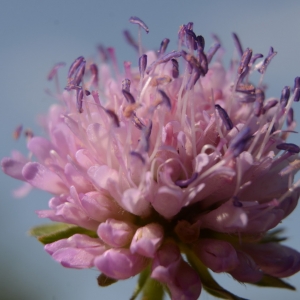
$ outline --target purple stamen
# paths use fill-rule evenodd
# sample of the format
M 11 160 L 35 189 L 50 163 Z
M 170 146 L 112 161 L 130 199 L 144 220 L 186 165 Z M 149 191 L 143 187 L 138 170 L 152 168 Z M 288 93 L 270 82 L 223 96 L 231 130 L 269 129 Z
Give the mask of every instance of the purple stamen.
M 144 76 L 145 70 L 147 66 L 147 56 L 148 55 L 144 54 L 143 55 L 139 57 L 139 70 L 141 78 L 145 77 Z
M 179 74 L 179 65 L 177 60 L 175 59 L 171 59 L 172 63 L 172 74 L 173 78 L 178 78 Z
M 262 114 L 264 114 L 271 108 L 277 105 L 278 101 L 279 100 L 273 99 L 269 101 L 268 101 L 264 106 L 262 110 Z
M 252 50 L 248 48 L 244 51 L 244 52 L 241 59 L 239 68 L 238 69 L 238 74 L 242 74 L 246 68 L 247 68 L 249 63 L 252 56 Z
M 300 88 L 300 77 L 295 77 L 294 82 L 294 89 L 299 88 Z
M 133 17 L 130 17 L 129 22 L 135 24 L 137 24 L 143 28 L 146 32 L 147 33 L 149 33 L 149 29 L 147 25 L 139 18 L 135 16 L 131 16 Z
M 203 36 L 200 35 L 196 37 L 196 43 L 197 41 L 198 48 L 202 48 L 203 51 L 205 47 L 205 40 Z
M 78 86 L 81 82 L 85 72 L 86 61 L 84 60 L 83 60 L 77 69 L 75 74 L 74 76 L 74 80 L 73 78 L 72 83 Z
M 239 156 L 240 153 L 243 152 L 246 147 L 247 143 L 252 137 L 252 135 L 249 127 L 244 126 L 241 130 L 231 141 L 229 145 L 229 148 L 232 150 L 235 157 Z
M 120 122 L 118 117 L 114 111 L 109 109 L 105 109 L 105 111 L 109 116 L 112 120 L 116 127 L 120 127 Z
M 292 99 L 296 102 L 299 102 L 300 98 L 300 88 L 295 88 L 293 95 L 294 98 Z
M 176 51 L 173 51 L 170 53 L 165 54 L 155 61 L 147 68 L 146 73 L 149 74 L 157 65 L 168 62 L 169 61 L 172 59 L 180 57 L 182 54 L 180 50 L 180 52 Z
M 215 108 L 218 110 L 220 118 L 221 118 L 224 124 L 226 129 L 229 130 L 230 130 L 234 127 L 232 122 L 226 111 L 221 106 L 217 104 L 216 106 L 215 104 Z
M 250 65 L 253 65 L 256 61 L 258 59 L 263 57 L 263 55 L 258 53 L 259 54 L 255 54 L 254 57 L 253 55 L 250 61 Z
M 135 112 L 133 112 L 133 116 L 132 121 L 135 126 L 139 129 L 141 130 L 145 128 L 145 126 L 141 120 L 137 117 Z
M 238 52 L 241 57 L 243 56 L 244 51 L 243 51 L 241 43 L 236 33 L 232 33 L 235 45 Z
M 53 79 L 53 78 L 57 73 L 58 69 L 66 65 L 65 63 L 61 62 L 54 65 L 54 66 L 49 73 L 47 77 L 47 81 L 48 79 L 49 81 Z
M 233 203 L 233 205 L 236 207 L 241 207 L 244 205 L 238 200 L 240 199 L 236 196 L 234 196 L 232 197 Z
M 83 99 L 84 94 L 83 93 L 83 89 L 80 87 L 81 88 L 77 89 L 77 109 L 79 113 L 82 113 L 83 111 L 82 107 L 83 103 L 82 101 Z
M 103 62 L 107 62 L 109 60 L 109 56 L 107 52 L 107 49 L 102 45 L 100 45 L 97 47 L 100 55 L 100 57 Z
M 142 163 L 145 164 L 145 159 L 143 157 L 140 153 L 135 151 L 131 151 L 130 154 L 130 155 L 135 157 L 141 160 Z
M 193 24 L 195 23 L 191 22 L 188 22 L 186 26 L 186 29 L 191 30 L 193 30 Z
M 122 90 L 125 90 L 126 92 L 130 92 L 130 88 L 131 82 L 130 80 L 125 78 L 122 82 Z
M 197 179 L 198 175 L 198 173 L 196 172 L 194 173 L 193 173 L 191 177 L 189 179 L 183 180 L 178 180 L 175 182 L 175 186 L 176 185 L 182 188 L 186 188 L 193 182 Z
M 187 53 L 186 51 L 182 50 L 181 53 L 183 58 L 194 68 L 201 70 L 201 66 L 199 62 L 196 57 L 192 55 Z
M 137 43 L 134 39 L 131 34 L 128 30 L 124 30 L 123 33 L 126 40 L 128 44 L 132 46 L 136 51 L 138 51 L 139 47 Z
M 210 63 L 213 57 L 217 51 L 221 46 L 220 42 L 219 44 L 218 42 L 217 44 L 215 44 L 211 47 L 209 49 L 206 54 L 208 63 Z
M 21 125 L 19 125 L 15 130 L 13 133 L 14 140 L 15 138 L 16 140 L 19 139 L 20 136 L 23 129 L 23 126 Z
M 71 65 L 68 72 L 68 78 L 71 78 L 74 74 L 75 72 L 84 60 L 84 58 L 85 57 L 81 56 L 76 59 L 75 60 Z
M 293 108 L 290 108 L 288 112 L 286 122 L 287 122 L 287 126 L 293 125 L 292 124 L 294 120 L 294 113 Z
M 168 38 L 165 38 L 161 43 L 159 53 L 160 56 L 164 54 L 170 41 Z
M 205 76 L 208 71 L 208 62 L 207 57 L 204 52 L 203 49 L 204 48 L 199 47 L 198 50 L 198 57 L 200 64 L 202 72 L 202 75 Z
M 255 91 L 255 87 L 253 85 L 249 84 L 239 84 L 241 85 L 237 85 L 236 90 L 238 92 L 244 93 L 250 95 L 254 95 Z M 256 98 L 252 97 L 248 99 L 250 101 L 247 101 L 248 103 L 253 102 L 256 100 L 254 99 Z
M 186 35 L 187 47 L 192 50 L 196 50 L 197 49 L 197 45 L 196 38 L 197 40 L 196 34 L 192 31 L 194 30 L 192 30 L 185 28 Z
M 273 47 L 270 47 L 270 49 L 268 55 L 265 59 L 262 65 L 258 70 L 261 74 L 264 74 L 267 68 L 267 67 L 273 58 L 273 57 L 278 53 L 274 51 Z
M 280 101 L 281 106 L 284 107 L 287 105 L 289 97 L 290 97 L 290 88 L 289 86 L 285 86 L 282 91 Z
M 85 95 L 88 96 L 92 93 L 91 92 L 87 90 L 85 90 Z
M 287 151 L 293 153 L 299 153 L 300 151 L 299 145 L 298 147 L 297 145 L 290 143 L 281 143 L 276 146 L 277 149 Z
M 124 89 L 123 88 L 122 92 L 128 103 L 133 104 L 135 103 L 135 100 L 132 94 L 126 90 Z
M 170 98 L 168 97 L 166 93 L 162 90 L 158 89 L 158 91 L 161 95 L 163 99 L 163 101 L 169 109 L 170 111 L 172 107 Z
M 203 73 L 201 69 L 199 69 L 195 68 L 191 76 L 190 77 L 186 87 L 188 91 L 189 90 L 192 89 L 196 83 L 199 79 L 202 73 Z
M 90 66 L 90 70 L 93 76 L 93 83 L 96 87 L 98 84 L 99 79 L 98 72 L 98 68 L 96 64 L 91 64 Z
M 265 99 L 265 95 L 262 89 L 256 89 L 255 92 L 256 100 L 254 106 L 254 114 L 257 118 L 258 117 L 262 114 L 263 107 L 263 103 Z

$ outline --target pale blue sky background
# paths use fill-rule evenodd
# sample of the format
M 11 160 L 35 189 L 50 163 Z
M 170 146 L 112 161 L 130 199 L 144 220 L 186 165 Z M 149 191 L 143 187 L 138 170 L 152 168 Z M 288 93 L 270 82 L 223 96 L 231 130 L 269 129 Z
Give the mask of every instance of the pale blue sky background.
M 82 1 L 60 0 L 0 0 L 0 98 L 1 104 L 0 115 L 0 157 L 7 156 L 15 147 L 26 153 L 25 140 L 13 141 L 12 136 L 13 129 L 21 123 L 37 132 L 36 117 L 38 113 L 45 112 L 52 101 L 44 92 L 44 88 L 52 86 L 46 80 L 46 76 L 53 64 L 62 61 L 68 65 L 79 55 L 89 56 L 96 55 L 96 45 L 100 42 L 107 46 L 115 47 L 120 61 L 136 59 L 133 50 L 124 42 L 122 31 L 127 27 L 134 35 L 137 29 L 127 21 L 130 16 L 135 15 L 143 19 L 150 28 L 150 34 L 143 36 L 144 45 L 149 48 L 153 47 L 158 48 L 162 39 L 168 37 L 175 43 L 179 25 L 193 20 L 196 33 L 205 36 L 208 45 L 212 42 L 210 34 L 217 33 L 228 51 L 227 60 L 233 51 L 231 32 L 238 33 L 244 47 L 250 47 L 256 52 L 267 53 L 271 45 L 279 53 L 272 62 L 265 77 L 265 82 L 270 86 L 267 96 L 279 96 L 283 85 L 293 85 L 294 76 L 300 76 L 300 62 L 299 53 L 300 1 L 259 1 L 215 0 L 205 1 L 151 0 L 126 0 L 120 1 L 86 0 Z M 98 273 L 94 270 L 81 271 L 65 269 L 53 261 L 38 242 L 26 235 L 26 231 L 31 227 L 42 222 L 35 214 L 34 210 L 47 208 L 48 194 L 36 191 L 23 199 L 14 199 L 11 194 L 12 189 L 19 186 L 19 182 L 0 174 L 0 299 L 9 300 L 77 300 L 86 299 L 90 300 L 107 299 L 112 300 L 129 299 L 136 279 L 117 284 L 105 289 L 97 288 L 96 279 Z M 222 284 L 228 289 L 243 297 L 251 299 L 295 300 L 300 298 L 300 275 L 287 280 L 298 288 L 298 292 L 252 288 L 235 283 L 227 276 L 222 277 Z M 290 239 L 287 244 L 300 251 L 300 238 L 299 223 L 300 209 L 298 208 L 283 224 Z M 300 117 L 299 104 L 294 106 L 298 120 Z M 210 296 L 202 294 L 201 299 L 214 299 Z M 299 138 L 294 137 L 293 142 L 299 144 Z M 66 79 L 62 78 L 63 85 Z

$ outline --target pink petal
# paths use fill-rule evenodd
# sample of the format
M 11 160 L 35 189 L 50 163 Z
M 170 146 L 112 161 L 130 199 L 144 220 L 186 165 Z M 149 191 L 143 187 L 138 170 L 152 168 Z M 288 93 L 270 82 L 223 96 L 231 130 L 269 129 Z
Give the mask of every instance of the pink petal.
M 22 175 L 22 170 L 25 164 L 26 163 L 10 158 L 11 157 L 6 157 L 1 160 L 1 164 L 3 172 L 8 175 L 16 179 L 23 180 L 23 181 L 25 180 L 23 174 Z

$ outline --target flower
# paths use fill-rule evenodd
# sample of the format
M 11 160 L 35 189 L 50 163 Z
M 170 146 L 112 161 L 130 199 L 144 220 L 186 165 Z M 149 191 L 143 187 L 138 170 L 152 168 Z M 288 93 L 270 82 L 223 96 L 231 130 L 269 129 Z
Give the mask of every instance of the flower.
M 45 245 L 45 250 L 57 261 L 69 268 L 97 268 L 110 283 L 139 274 L 145 279 L 139 290 L 160 289 L 165 284 L 173 299 L 198 299 L 202 287 L 215 295 L 226 298 L 233 295 L 218 285 L 210 275 L 206 268 L 218 273 L 227 272 L 238 281 L 291 288 L 280 278 L 292 275 L 300 270 L 300 253 L 281 244 L 280 231 L 269 232 L 293 211 L 298 203 L 300 182 L 293 183 L 293 178 L 300 166 L 299 146 L 285 142 L 296 126 L 291 105 L 300 98 L 300 77 L 295 78 L 294 90 L 284 86 L 280 99 L 265 99 L 265 89 L 262 79 L 270 62 L 276 54 L 272 47 L 264 60 L 257 62 L 262 56 L 242 47 L 236 34 L 234 38 L 239 58 L 233 60 L 228 71 L 222 65 L 222 47 L 215 36 L 216 43 L 206 51 L 204 37 L 195 35 L 192 22 L 179 28 L 178 51 L 166 52 L 169 40 L 164 39 L 158 52 L 150 51 L 143 54 L 141 44 L 135 42 L 126 30 L 125 37 L 140 53 L 138 69 L 132 68 L 130 62 L 124 62 L 124 74 L 118 69 L 114 49 L 99 47 L 103 58 L 100 66 L 80 56 L 71 65 L 68 74 L 68 84 L 63 92 L 55 92 L 59 103 L 52 105 L 42 122 L 48 138 L 27 135 L 30 160 L 17 152 L 2 160 L 2 169 L 8 175 L 27 183 L 19 193 L 28 192 L 28 185 L 54 194 L 49 203 L 50 210 L 37 211 L 38 216 L 59 223 L 32 231 Z M 255 85 L 250 82 L 250 75 L 256 71 L 261 72 L 261 80 Z M 129 20 L 149 32 L 145 23 L 137 17 L 133 17 Z M 53 79 L 64 63 L 58 63 L 51 71 L 48 78 Z M 15 136 L 19 136 L 22 129 L 19 125 Z M 151 285 L 154 279 L 163 285 Z M 111 74 L 109 62 L 113 67 L 115 74 Z

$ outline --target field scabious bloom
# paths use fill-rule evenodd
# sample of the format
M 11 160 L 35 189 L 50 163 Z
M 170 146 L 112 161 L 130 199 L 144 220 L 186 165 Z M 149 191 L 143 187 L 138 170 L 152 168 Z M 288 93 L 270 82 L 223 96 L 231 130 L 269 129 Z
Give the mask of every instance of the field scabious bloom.
M 281 97 L 265 99 L 265 89 L 262 79 L 270 62 L 276 54 L 272 47 L 265 58 L 260 54 L 254 54 L 250 48 L 243 49 L 238 38 L 234 33 L 238 59 L 233 60 L 227 71 L 222 64 L 222 48 L 218 40 L 207 50 L 204 37 L 195 35 L 192 22 L 179 28 L 177 51 L 167 52 L 168 39 L 163 40 L 158 52 L 151 51 L 143 52 L 141 45 L 135 42 L 126 30 L 125 37 L 140 53 L 137 68 L 132 67 L 130 62 L 124 62 L 124 72 L 119 71 L 114 49 L 100 47 L 103 62 L 99 65 L 81 56 L 77 58 L 69 68 L 67 85 L 64 91 L 55 93 L 59 103 L 53 105 L 42 121 L 47 137 L 29 136 L 27 145 L 33 160 L 14 152 L 12 156 L 2 159 L 2 170 L 10 176 L 26 182 L 26 190 L 29 185 L 53 194 L 49 202 L 49 210 L 37 211 L 38 216 L 57 222 L 52 226 L 38 227 L 33 232 L 45 246 L 47 252 L 65 267 L 81 269 L 94 267 L 103 273 L 98 280 L 101 285 L 141 274 L 139 285 L 132 299 L 141 291 L 159 298 L 155 292 L 165 287 L 172 299 L 198 299 L 203 286 L 209 293 L 228 299 L 241 299 L 217 284 L 208 271 L 229 273 L 237 281 L 267 286 L 293 288 L 279 278 L 290 276 L 300 270 L 300 253 L 280 243 L 279 230 L 269 232 L 295 209 L 299 195 L 299 182 L 293 183 L 294 176 L 300 166 L 299 146 L 286 142 L 288 136 L 295 128 L 292 105 L 300 96 L 300 78 L 296 77 L 293 89 L 287 86 L 283 88 Z M 149 31 L 148 27 L 139 18 L 133 17 L 130 21 Z M 252 72 L 261 72 L 261 78 L 257 84 L 250 81 Z M 58 70 L 64 64 L 57 64 L 49 74 L 49 79 L 56 77 Z

